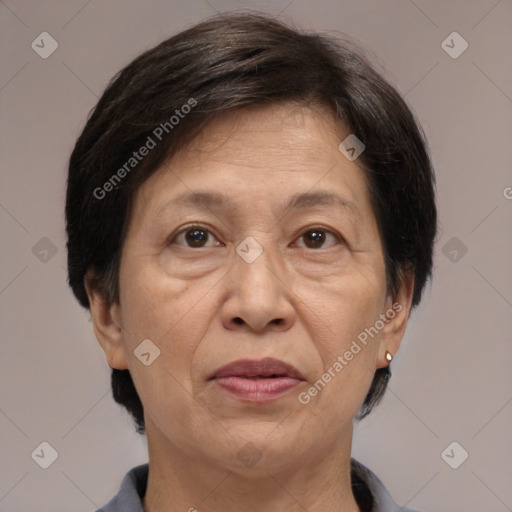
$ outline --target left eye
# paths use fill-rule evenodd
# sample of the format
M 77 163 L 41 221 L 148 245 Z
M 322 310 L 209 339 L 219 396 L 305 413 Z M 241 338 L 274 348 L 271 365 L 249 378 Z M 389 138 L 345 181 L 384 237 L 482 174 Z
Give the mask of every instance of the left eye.
M 308 230 L 301 235 L 298 240 L 303 240 L 306 248 L 312 249 L 316 249 L 325 248 L 324 245 L 329 238 L 335 243 L 330 244 L 333 245 L 338 241 L 336 236 L 331 232 L 323 228 L 313 228 Z
M 220 242 L 212 235 L 210 231 L 202 227 L 198 226 L 194 226 L 184 230 L 177 234 L 173 241 L 179 245 L 184 245 L 190 247 L 200 247 L 215 246 L 220 245 Z M 214 242 L 209 245 L 207 243 L 211 241 Z

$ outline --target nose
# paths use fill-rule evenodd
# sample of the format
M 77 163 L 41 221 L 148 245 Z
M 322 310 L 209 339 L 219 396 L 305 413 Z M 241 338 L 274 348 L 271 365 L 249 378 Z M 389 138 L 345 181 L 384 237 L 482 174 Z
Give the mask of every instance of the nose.
M 232 270 L 226 275 L 228 290 L 227 297 L 222 306 L 221 313 L 222 324 L 227 329 L 262 333 L 268 331 L 285 331 L 291 328 L 295 320 L 296 313 L 293 303 L 293 293 L 287 285 L 283 267 L 270 257 L 269 251 L 265 250 L 253 263 L 248 263 L 236 254 Z

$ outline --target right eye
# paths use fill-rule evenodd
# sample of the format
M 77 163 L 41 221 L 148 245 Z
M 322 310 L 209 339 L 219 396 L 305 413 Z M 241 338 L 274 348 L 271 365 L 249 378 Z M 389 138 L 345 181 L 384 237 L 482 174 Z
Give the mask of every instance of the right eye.
M 209 230 L 202 226 L 190 226 L 177 233 L 170 242 L 170 244 L 176 243 L 175 244 L 191 248 L 197 248 L 217 246 L 222 244 L 213 236 Z M 213 244 L 207 245 L 210 241 L 214 242 Z

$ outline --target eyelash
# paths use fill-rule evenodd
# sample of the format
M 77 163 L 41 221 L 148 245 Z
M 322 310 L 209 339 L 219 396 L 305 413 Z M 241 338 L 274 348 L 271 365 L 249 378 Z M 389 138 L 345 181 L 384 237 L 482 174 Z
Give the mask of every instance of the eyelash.
M 175 244 L 178 237 L 185 234 L 190 231 L 197 230 L 206 231 L 208 235 L 212 235 L 218 242 L 217 238 L 207 227 L 199 225 L 192 225 L 184 228 L 171 237 L 168 243 L 170 245 Z M 300 236 L 294 240 L 301 239 L 306 233 L 317 231 L 321 231 L 331 235 L 335 238 L 338 243 L 344 243 L 343 237 L 339 234 L 325 227 L 320 225 L 321 226 L 313 226 L 301 232 Z M 202 247 L 194 247 L 186 245 L 184 247 L 191 248 L 207 248 L 212 246 Z M 319 250 L 324 249 L 323 247 L 311 250 Z M 217 244 L 214 246 L 218 246 Z

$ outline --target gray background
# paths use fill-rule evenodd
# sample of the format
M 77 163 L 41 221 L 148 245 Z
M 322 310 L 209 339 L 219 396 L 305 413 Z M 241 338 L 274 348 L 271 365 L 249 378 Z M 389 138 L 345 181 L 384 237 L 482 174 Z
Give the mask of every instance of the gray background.
M 512 79 L 512 4 L 510 0 L 454 1 L 278 1 L 272 2 L 216 0 L 158 1 L 0 1 L 0 48 L 1 154 L 0 223 L 2 239 L 0 278 L 1 351 L 0 358 L 0 511 L 89 511 L 105 503 L 116 491 L 125 471 L 146 460 L 146 440 L 135 433 L 129 416 L 111 399 L 108 368 L 86 312 L 80 308 L 66 285 L 66 260 L 63 210 L 67 158 L 89 112 L 114 73 L 145 49 L 217 11 L 249 7 L 278 14 L 304 28 L 348 32 L 374 52 L 388 79 L 403 93 L 423 125 L 429 139 L 437 175 L 441 229 L 435 255 L 435 280 L 412 318 L 402 348 L 393 363 L 393 377 L 383 404 L 356 428 L 353 455 L 378 473 L 397 501 L 425 511 L 512 511 L 511 463 L 512 387 L 512 314 L 512 176 L 511 170 Z M 452 469 L 440 455 L 452 441 L 457 441 L 470 455 L 458 469 Z M 43 31 L 48 31 L 60 46 L 48 59 L 42 59 L 30 46 Z M 40 468 L 30 454 L 45 440 L 58 452 L 58 459 L 47 469 Z M 455 60 L 440 45 L 455 30 L 470 44 L 467 50 Z M 460 460 L 460 448 L 448 453 L 453 461 Z M 447 42 L 458 51 L 461 42 Z

